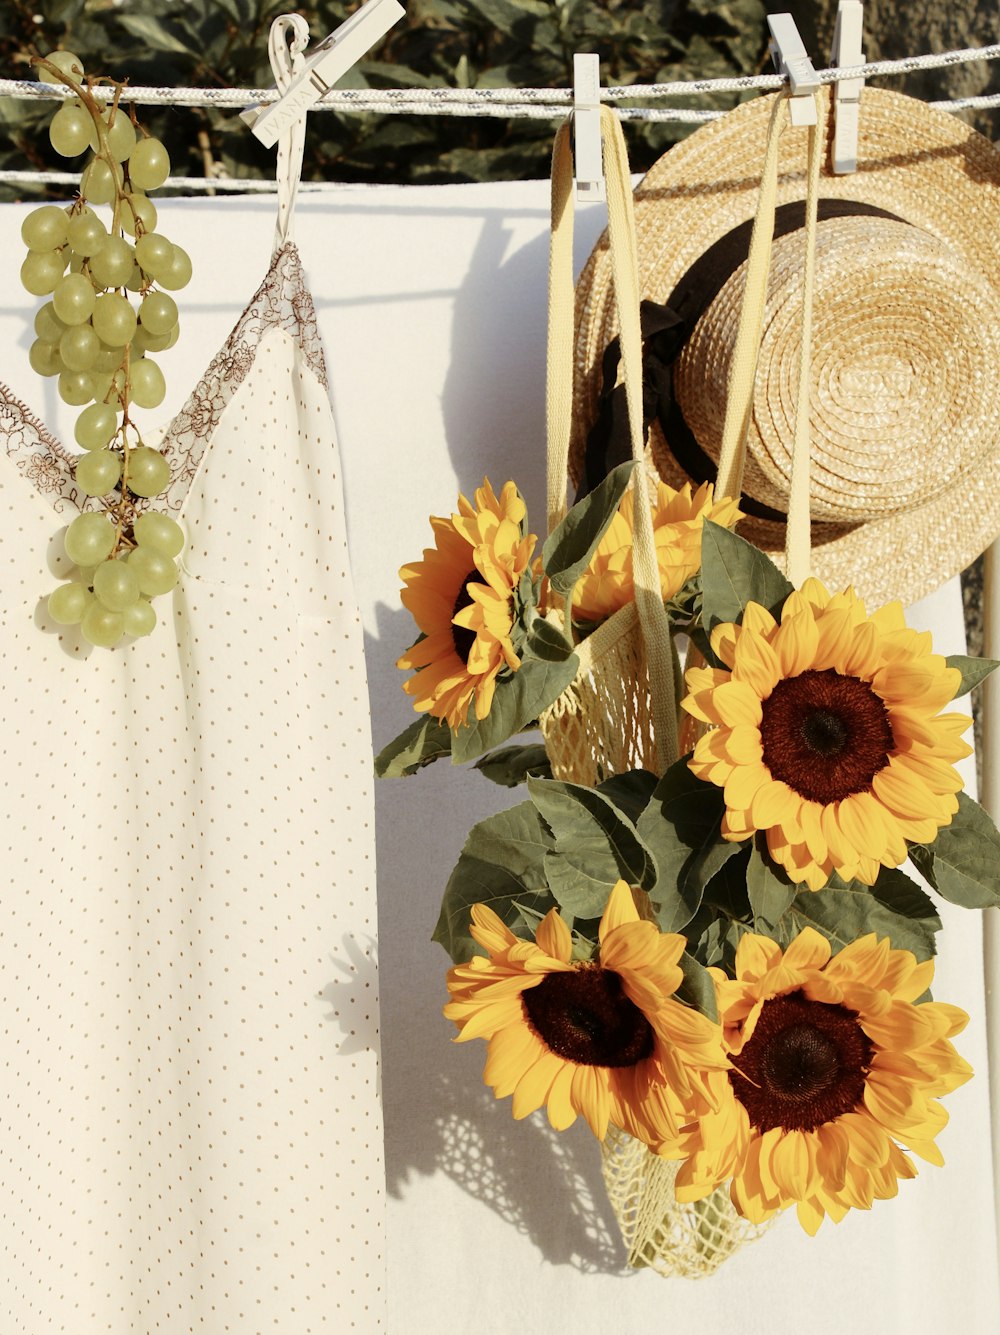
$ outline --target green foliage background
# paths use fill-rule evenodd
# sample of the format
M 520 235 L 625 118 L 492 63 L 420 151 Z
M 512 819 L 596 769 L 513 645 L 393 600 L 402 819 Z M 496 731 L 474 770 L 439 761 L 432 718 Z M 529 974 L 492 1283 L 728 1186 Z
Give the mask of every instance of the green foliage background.
M 575 50 L 598 51 L 606 83 L 629 84 L 754 72 L 766 66 L 765 0 L 481 0 L 408 0 L 407 16 L 340 86 L 484 87 L 497 86 L 567 87 Z M 60 45 L 77 52 L 89 72 L 129 79 L 138 86 L 266 87 L 274 83 L 266 55 L 270 20 L 290 7 L 285 0 L 6 0 L 0 7 L 0 64 L 6 78 L 34 77 L 15 57 L 32 46 L 43 53 Z M 409 183 L 545 177 L 554 126 L 547 121 L 324 114 L 310 117 L 304 173 L 306 179 Z M 175 174 L 206 175 L 215 163 L 229 176 L 270 176 L 274 155 L 258 144 L 233 110 L 139 107 L 139 119 L 168 145 Z M 0 98 L 0 168 L 68 168 L 49 145 L 46 129 L 55 105 Z M 634 168 L 643 170 L 689 127 L 642 124 L 627 127 Z M 300 8 L 317 42 L 357 8 L 356 0 L 327 0 Z M 700 99 L 697 105 L 729 107 L 737 98 Z M 31 192 L 19 186 L 0 197 L 11 199 Z

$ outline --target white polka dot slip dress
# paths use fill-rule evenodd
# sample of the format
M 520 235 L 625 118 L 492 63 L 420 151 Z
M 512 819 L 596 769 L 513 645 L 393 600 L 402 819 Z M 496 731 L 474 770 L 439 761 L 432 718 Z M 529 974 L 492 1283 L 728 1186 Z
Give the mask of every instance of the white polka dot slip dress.
M 349 569 L 337 448 L 313 306 L 288 229 L 298 165 L 286 139 L 279 242 L 263 284 L 160 444 L 173 466 L 170 490 L 151 504 L 176 516 L 188 535 L 177 590 L 155 602 L 161 622 L 150 636 L 111 651 L 89 648 L 77 631 L 48 621 L 44 599 L 70 566 L 62 551 L 62 525 L 97 503 L 77 493 L 69 455 L 7 390 L 0 391 L 0 566 L 4 578 L 0 720 L 4 823 L 0 846 L 0 1194 L 0 1330 L 5 1335 L 148 1335 L 378 1332 L 384 1329 L 382 1120 L 377 1083 L 378 1015 L 371 743 L 362 636 Z

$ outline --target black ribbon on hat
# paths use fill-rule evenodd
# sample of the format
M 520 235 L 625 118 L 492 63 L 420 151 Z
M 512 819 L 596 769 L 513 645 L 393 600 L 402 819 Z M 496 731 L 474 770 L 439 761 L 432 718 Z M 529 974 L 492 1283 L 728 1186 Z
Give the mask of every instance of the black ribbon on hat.
M 742 262 L 748 257 L 753 219 L 737 226 L 714 243 L 695 261 L 663 304 L 644 299 L 639 310 L 643 345 L 642 407 L 644 437 L 654 419 L 659 422 L 668 446 L 682 470 L 695 485 L 715 481 L 718 467 L 693 435 L 674 396 L 673 367 L 698 321 Z M 587 437 L 582 481 L 577 495 L 578 500 L 592 491 L 615 466 L 633 458 L 624 384 L 616 385 L 620 356 L 620 341 L 616 336 L 602 356 L 602 385 L 596 419 Z M 896 221 L 906 221 L 883 209 L 850 200 L 820 199 L 817 212 L 820 221 L 843 216 L 874 216 Z M 773 237 L 780 237 L 805 227 L 805 202 L 797 201 L 777 207 Z M 787 515 L 743 494 L 739 506 L 748 515 L 783 523 Z

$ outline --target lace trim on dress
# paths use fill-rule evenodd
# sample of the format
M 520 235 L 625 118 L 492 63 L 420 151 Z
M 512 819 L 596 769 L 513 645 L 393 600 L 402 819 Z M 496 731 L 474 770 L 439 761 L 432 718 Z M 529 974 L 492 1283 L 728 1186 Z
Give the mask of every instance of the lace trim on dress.
M 139 423 L 150 444 L 158 444 L 171 466 L 171 482 L 167 491 L 148 501 L 139 502 L 139 507 L 177 513 L 182 507 L 213 432 L 230 400 L 252 367 L 263 336 L 272 329 L 281 328 L 297 342 L 310 369 L 324 387 L 329 386 L 312 297 L 307 289 L 297 248 L 291 242 L 275 254 L 265 278 L 223 346 L 158 443 L 154 431 Z M 80 456 L 67 450 L 7 387 L 0 383 L 0 438 L 17 469 L 39 493 L 48 497 L 57 513 L 70 506 L 76 511 L 101 509 L 101 500 L 84 496 L 74 482 L 75 460 Z
M 182 409 L 171 422 L 159 446 L 171 465 L 172 479 L 169 489 L 151 502 L 159 510 L 179 512 L 202 461 L 207 444 L 227 406 L 252 367 L 263 336 L 272 329 L 281 328 L 299 344 L 307 364 L 325 388 L 329 386 L 312 296 L 307 289 L 297 248 L 291 242 L 276 253 L 264 281 Z
M 5 450 L 17 469 L 39 493 L 50 498 L 54 509 L 60 513 L 69 505 L 78 511 L 87 508 L 97 508 L 97 503 L 82 494 L 74 481 L 74 457 L 47 430 L 26 405 L 15 396 L 8 387 L 0 383 L 0 432 Z

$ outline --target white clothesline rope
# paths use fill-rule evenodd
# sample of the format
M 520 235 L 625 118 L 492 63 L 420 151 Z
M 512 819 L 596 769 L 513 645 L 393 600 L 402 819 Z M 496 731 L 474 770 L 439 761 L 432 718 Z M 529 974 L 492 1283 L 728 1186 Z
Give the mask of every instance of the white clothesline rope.
M 573 98 L 572 90 L 527 88 L 427 89 L 333 89 L 312 109 L 351 112 L 551 120 L 563 117 Z M 600 88 L 601 101 L 610 102 L 637 98 L 656 99 L 690 95 L 776 89 L 783 85 L 786 77 L 776 74 Z M 277 89 L 218 89 L 129 87 L 126 100 L 136 104 L 231 108 L 270 104 L 278 99 Z M 1000 44 L 816 71 L 822 84 L 853 78 L 895 74 L 1000 58 Z M 278 187 L 272 179 L 185 176 L 168 178 L 163 188 L 199 192 L 274 193 Z M 727 115 L 725 111 L 690 108 L 617 107 L 617 113 L 623 120 L 701 124 Z M 0 80 L 0 97 L 61 101 L 73 95 L 65 86 L 28 81 Z M 49 184 L 77 186 L 79 175 L 71 171 L 0 170 L 0 184 Z M 1000 93 L 929 102 L 931 108 L 950 112 L 1000 107 Z M 114 94 L 113 88 L 93 87 L 94 97 L 108 102 Z M 302 182 L 299 188 L 308 192 L 330 188 L 325 182 Z
M 535 88 L 416 89 L 412 88 L 368 89 L 332 89 L 313 109 L 320 110 L 409 114 L 502 115 L 511 117 L 554 118 L 563 114 L 573 98 L 572 90 Z M 715 93 L 779 89 L 785 82 L 785 76 L 776 74 L 604 87 L 599 93 L 603 102 L 637 99 L 656 99 Z M 821 83 L 905 73 L 1000 58 L 1000 43 L 984 46 L 816 71 Z M 127 100 L 138 105 L 166 104 L 176 106 L 235 108 L 268 104 L 278 99 L 277 89 L 231 89 L 128 87 Z M 61 101 L 73 95 L 65 86 L 23 80 L 0 80 L 0 97 Z M 627 119 L 709 119 L 718 114 L 682 108 L 669 112 L 622 108 Z M 114 89 L 96 87 L 92 91 L 98 100 L 111 100 Z M 969 106 L 977 100 L 962 99 Z

